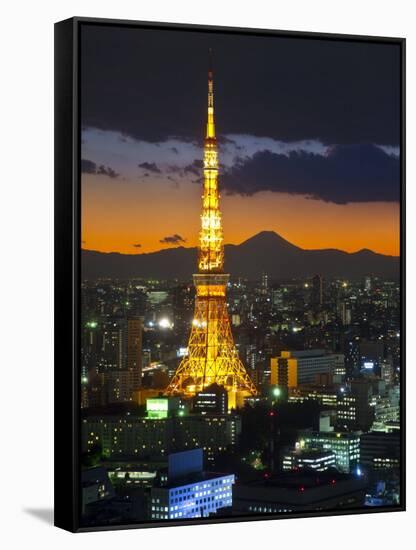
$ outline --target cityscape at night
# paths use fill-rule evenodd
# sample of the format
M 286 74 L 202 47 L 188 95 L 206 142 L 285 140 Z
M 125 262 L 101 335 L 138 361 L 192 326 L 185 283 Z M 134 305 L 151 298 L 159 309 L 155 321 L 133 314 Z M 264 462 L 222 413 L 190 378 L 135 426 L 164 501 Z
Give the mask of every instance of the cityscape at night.
M 82 522 L 83 527 L 223 518 L 247 518 L 399 507 L 401 502 L 401 390 L 400 181 L 398 55 L 394 45 L 315 41 L 305 39 L 234 36 L 160 31 L 150 36 L 146 30 L 84 27 L 82 39 L 82 241 L 81 328 L 81 480 Z M 95 63 L 97 50 L 115 76 L 110 83 L 103 64 Z M 312 77 L 317 54 L 326 68 Z M 332 85 L 349 81 L 334 100 Z M 116 67 L 111 53 L 115 47 L 122 64 Z M 362 59 L 371 66 L 370 75 L 363 73 Z M 384 82 L 388 91 L 373 95 Z M 298 90 L 309 85 L 310 96 Z M 106 81 L 105 98 L 98 93 Z M 336 53 L 342 68 L 332 60 Z

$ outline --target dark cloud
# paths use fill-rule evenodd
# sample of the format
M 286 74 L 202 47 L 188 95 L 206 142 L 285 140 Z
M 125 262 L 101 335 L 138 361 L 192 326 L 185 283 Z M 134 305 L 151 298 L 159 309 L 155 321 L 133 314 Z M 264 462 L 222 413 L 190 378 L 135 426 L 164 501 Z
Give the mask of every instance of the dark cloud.
M 138 164 L 139 167 L 154 173 L 161 173 L 161 171 L 156 164 L 156 163 L 143 162 L 143 163 Z
M 190 173 L 197 176 L 201 175 L 201 173 L 203 166 L 203 161 L 199 159 L 195 159 L 192 163 L 184 167 L 183 170 L 184 173 Z
M 339 204 L 355 202 L 388 201 L 400 201 L 400 163 L 397 157 L 387 154 L 378 147 L 367 144 L 360 145 L 340 145 L 330 148 L 326 156 L 300 151 L 294 151 L 287 155 L 273 153 L 269 151 L 262 151 L 249 158 L 240 158 L 236 164 L 222 175 L 221 183 L 224 190 L 231 194 L 252 195 L 261 191 L 283 192 L 293 194 L 298 194 Z
M 99 165 L 87 159 L 81 159 L 81 173 L 91 174 L 104 175 L 114 179 L 118 178 L 121 175 L 118 173 L 109 166 Z
M 393 43 L 335 40 L 253 35 L 192 31 L 145 29 L 83 24 L 81 35 L 81 109 L 83 126 L 115 131 L 146 141 L 159 142 L 173 135 L 185 140 L 202 140 L 206 105 L 207 54 L 209 47 L 214 46 L 215 104 L 219 138 L 223 135 L 240 133 L 269 137 L 284 141 L 319 139 L 328 144 L 364 142 L 397 145 L 400 140 L 400 46 Z
M 97 168 L 97 172 L 96 173 L 101 175 L 105 175 L 113 179 L 118 178 L 120 174 L 115 171 L 110 167 L 108 166 L 101 165 Z
M 81 171 L 82 173 L 91 174 L 95 174 L 96 172 L 97 167 L 95 163 L 87 159 L 82 159 L 81 162 Z
M 132 246 L 136 248 L 141 248 L 142 245 L 139 243 L 134 243 Z
M 195 159 L 193 162 L 185 166 L 171 165 L 167 167 L 167 172 L 178 175 L 182 177 L 186 177 L 190 174 L 197 176 L 202 176 L 203 161 L 199 159 Z M 172 176 L 167 176 L 168 179 L 173 180 Z
M 164 237 L 164 238 L 159 241 L 159 242 L 163 244 L 175 245 L 177 244 L 184 243 L 187 241 L 183 237 L 178 234 L 174 234 L 174 235 Z

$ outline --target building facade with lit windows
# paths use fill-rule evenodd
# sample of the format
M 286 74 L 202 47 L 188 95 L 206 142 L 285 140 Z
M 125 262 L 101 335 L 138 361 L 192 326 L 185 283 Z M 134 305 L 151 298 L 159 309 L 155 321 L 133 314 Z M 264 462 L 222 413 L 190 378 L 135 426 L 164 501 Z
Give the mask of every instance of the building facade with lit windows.
M 311 449 L 312 450 L 304 449 L 295 449 L 285 454 L 282 463 L 282 469 L 288 471 L 292 470 L 309 469 L 321 472 L 336 467 L 336 460 L 335 453 L 332 451 L 319 450 Z
M 151 519 L 183 519 L 207 517 L 212 514 L 215 514 L 220 508 L 232 507 L 232 486 L 234 483 L 234 474 L 224 475 L 207 473 L 207 474 L 196 475 L 193 481 L 174 481 L 172 484 L 165 487 L 155 487 L 151 489 Z
M 322 375 L 332 375 L 335 370 L 340 368 L 340 363 L 339 354 L 328 354 L 323 350 L 317 349 L 315 350 L 293 351 L 282 351 L 279 357 L 272 357 L 270 362 L 271 370 L 270 381 L 272 385 L 278 385 L 282 387 L 291 388 L 306 384 L 313 384 L 317 376 Z
M 289 389 L 288 401 L 294 403 L 302 403 L 306 401 L 316 401 L 323 406 L 336 408 L 337 404 L 339 390 L 335 388 L 319 386 L 311 384 L 307 384 Z
M 303 432 L 298 439 L 297 447 L 301 449 L 314 449 L 327 450 L 333 452 L 335 456 L 335 465 L 340 472 L 348 473 L 353 471 L 358 465 L 360 461 L 360 435 L 356 433 L 336 432 Z
M 400 464 L 400 433 L 397 431 L 392 433 L 378 432 L 372 432 L 362 435 L 360 447 L 361 453 L 361 462 L 364 468 L 371 469 L 389 469 L 398 468 Z
M 224 508 L 232 508 L 232 486 L 235 480 L 234 474 L 223 474 L 203 471 L 203 449 L 195 449 L 169 455 L 167 475 L 161 477 L 160 486 L 152 487 L 150 502 L 150 516 L 152 520 L 165 519 L 185 519 L 207 517 Z
M 202 414 L 211 413 L 217 413 L 226 414 L 228 409 L 228 400 L 227 391 L 222 387 L 216 384 L 207 387 L 196 395 L 193 402 L 194 412 L 198 412 Z
M 152 418 L 128 416 L 97 416 L 84 419 L 82 423 L 82 447 L 84 451 L 88 451 L 97 446 L 101 446 L 103 455 L 107 458 L 115 459 L 128 458 L 157 458 L 164 457 L 171 452 L 188 449 L 203 448 L 208 461 L 214 461 L 216 455 L 233 449 L 237 444 L 241 429 L 241 418 L 237 415 L 211 415 L 192 415 L 169 418 Z

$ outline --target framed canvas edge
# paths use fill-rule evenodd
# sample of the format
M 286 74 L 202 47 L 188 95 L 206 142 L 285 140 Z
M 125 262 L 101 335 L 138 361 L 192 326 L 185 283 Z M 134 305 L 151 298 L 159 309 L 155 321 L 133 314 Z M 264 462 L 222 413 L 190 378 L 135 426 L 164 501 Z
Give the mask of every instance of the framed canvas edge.
M 152 22 L 82 17 L 74 17 L 55 23 L 54 39 L 54 86 L 55 90 L 54 119 L 55 164 L 54 173 L 54 273 L 54 526 L 75 533 L 99 531 L 201 525 L 283 519 L 327 517 L 406 511 L 406 330 L 406 245 L 405 234 L 406 222 L 406 38 L 297 31 L 245 28 L 192 24 Z M 307 511 L 282 515 L 274 514 L 264 515 L 236 516 L 178 521 L 148 521 L 143 523 L 80 527 L 81 502 L 80 479 L 80 397 L 79 386 L 81 249 L 80 242 L 81 229 L 80 119 L 79 42 L 80 28 L 82 24 L 173 30 L 317 39 L 397 44 L 400 48 L 401 63 L 400 140 L 400 240 L 401 378 L 400 485 L 401 505 L 393 506 L 312 512 Z

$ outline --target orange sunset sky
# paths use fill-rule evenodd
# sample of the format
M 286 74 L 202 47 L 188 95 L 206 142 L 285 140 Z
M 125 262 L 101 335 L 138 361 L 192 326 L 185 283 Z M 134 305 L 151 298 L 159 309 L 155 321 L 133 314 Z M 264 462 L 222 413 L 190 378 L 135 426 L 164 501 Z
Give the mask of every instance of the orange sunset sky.
M 222 194 L 221 201 L 225 242 L 237 244 L 263 230 L 272 230 L 299 247 L 308 249 L 323 248 L 335 248 L 351 252 L 364 248 L 388 255 L 399 255 L 399 235 L 400 215 L 399 204 L 392 202 L 354 203 L 340 205 L 295 195 L 265 191 L 250 197 Z M 132 254 L 155 251 L 168 247 L 160 242 L 167 235 L 180 234 L 186 241 L 183 246 L 195 246 L 198 240 L 201 187 L 195 183 L 167 184 L 150 177 L 143 183 L 112 180 L 96 174 L 84 174 L 82 178 L 82 233 L 83 249 Z

